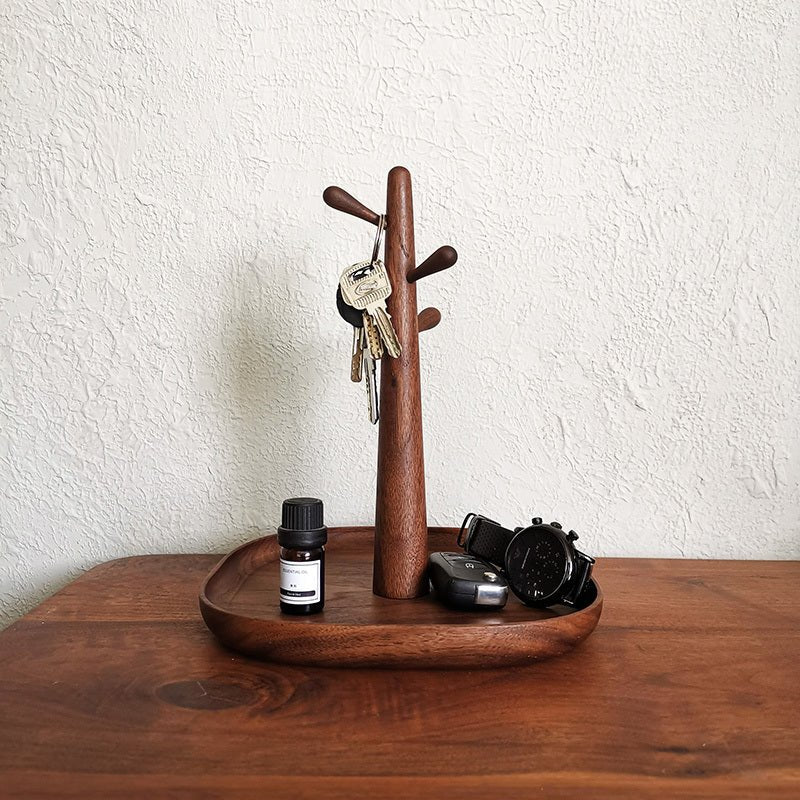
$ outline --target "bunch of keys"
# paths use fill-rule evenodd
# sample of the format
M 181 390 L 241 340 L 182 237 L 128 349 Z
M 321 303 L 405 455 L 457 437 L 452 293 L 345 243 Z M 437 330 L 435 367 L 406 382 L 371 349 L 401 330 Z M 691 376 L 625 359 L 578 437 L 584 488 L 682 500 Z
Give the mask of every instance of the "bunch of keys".
M 385 354 L 397 358 L 401 353 L 401 347 L 386 307 L 386 300 L 391 294 L 391 285 L 387 270 L 378 255 L 385 227 L 385 217 L 380 215 L 371 259 L 351 266 L 342 273 L 337 294 L 337 306 L 341 315 L 355 328 L 351 358 L 351 379 L 355 382 L 361 381 L 363 375 L 366 381 L 369 405 L 369 418 L 374 425 L 378 420 L 378 407 L 375 362 Z
M 368 399 L 368 415 L 371 423 L 376 424 L 379 418 L 376 367 L 376 363 L 366 342 L 366 336 L 362 312 L 346 304 L 342 298 L 340 289 L 337 289 L 337 307 L 341 316 L 353 326 L 353 344 L 351 360 L 351 381 L 360 382 L 365 379 Z

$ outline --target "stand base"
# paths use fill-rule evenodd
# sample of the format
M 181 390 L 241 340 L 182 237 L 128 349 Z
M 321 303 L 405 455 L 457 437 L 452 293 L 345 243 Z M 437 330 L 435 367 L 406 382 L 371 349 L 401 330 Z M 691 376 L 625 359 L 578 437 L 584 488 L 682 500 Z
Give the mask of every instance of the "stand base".
M 326 556 L 326 604 L 323 613 L 305 617 L 291 617 L 281 613 L 278 604 L 279 577 L 277 565 L 279 549 L 275 535 L 247 543 L 225 557 L 206 578 L 199 599 L 201 612 L 208 627 L 225 646 L 267 661 L 331 667 L 450 668 L 476 668 L 526 664 L 567 652 L 594 631 L 602 610 L 602 592 L 590 593 L 585 607 L 578 609 L 537 610 L 525 606 L 512 596 L 503 610 L 488 612 L 462 612 L 446 609 L 431 595 L 410 600 L 388 600 L 371 592 L 374 529 L 370 527 L 330 528 Z M 456 529 L 430 528 L 428 542 L 430 551 L 455 551 Z

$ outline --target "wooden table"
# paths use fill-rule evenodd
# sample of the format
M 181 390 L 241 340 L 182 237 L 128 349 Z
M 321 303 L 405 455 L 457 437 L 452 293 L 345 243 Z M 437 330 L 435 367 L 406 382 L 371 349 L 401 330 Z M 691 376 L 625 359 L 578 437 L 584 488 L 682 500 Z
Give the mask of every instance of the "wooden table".
M 800 563 L 602 559 L 596 573 L 606 595 L 605 611 L 595 634 L 568 656 L 518 669 L 456 672 L 303 669 L 260 663 L 223 650 L 204 627 L 197 610 L 197 589 L 216 556 L 142 556 L 108 563 L 90 571 L 0 635 L 0 796 L 4 798 L 336 798 L 641 798 L 800 798 Z

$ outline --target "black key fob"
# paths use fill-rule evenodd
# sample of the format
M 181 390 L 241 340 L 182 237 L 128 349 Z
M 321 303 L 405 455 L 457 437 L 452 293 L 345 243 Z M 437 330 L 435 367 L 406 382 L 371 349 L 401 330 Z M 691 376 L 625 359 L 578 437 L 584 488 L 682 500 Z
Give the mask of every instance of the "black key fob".
M 474 557 L 462 553 L 436 552 L 429 555 L 428 573 L 436 595 L 441 602 L 451 608 L 462 610 L 498 609 L 505 605 L 508 597 L 508 583 L 495 567 Z

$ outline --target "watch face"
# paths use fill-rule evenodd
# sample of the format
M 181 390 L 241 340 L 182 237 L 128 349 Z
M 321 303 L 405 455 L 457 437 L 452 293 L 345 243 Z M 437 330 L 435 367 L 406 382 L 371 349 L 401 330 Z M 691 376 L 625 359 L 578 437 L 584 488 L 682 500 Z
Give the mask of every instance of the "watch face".
M 561 537 L 547 525 L 538 525 L 524 529 L 513 538 L 506 553 L 505 565 L 511 588 L 523 602 L 531 604 L 543 604 L 557 593 L 567 579 L 570 567 L 567 550 Z

